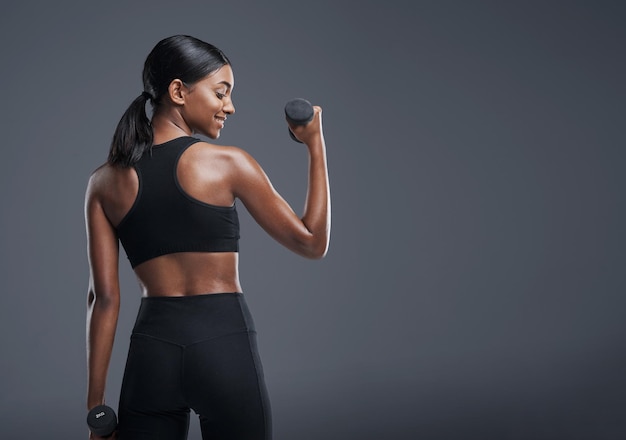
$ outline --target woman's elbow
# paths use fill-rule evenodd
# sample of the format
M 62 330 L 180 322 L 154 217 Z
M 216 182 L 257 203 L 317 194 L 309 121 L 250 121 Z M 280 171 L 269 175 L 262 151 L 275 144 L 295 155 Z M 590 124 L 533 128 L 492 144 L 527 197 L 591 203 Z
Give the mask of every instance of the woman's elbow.
M 119 290 L 115 289 L 96 289 L 90 288 L 88 292 L 87 299 L 88 307 L 92 308 L 107 309 L 113 308 L 114 309 L 119 309 L 120 301 Z
M 327 254 L 327 250 L 324 250 L 320 252 L 315 252 L 308 255 L 307 258 L 311 259 L 312 260 L 319 260 L 323 259 L 326 255 Z
M 325 257 L 328 251 L 329 243 L 328 238 L 323 240 L 315 240 L 311 242 L 304 244 L 300 248 L 299 254 L 306 258 L 314 260 L 319 260 Z

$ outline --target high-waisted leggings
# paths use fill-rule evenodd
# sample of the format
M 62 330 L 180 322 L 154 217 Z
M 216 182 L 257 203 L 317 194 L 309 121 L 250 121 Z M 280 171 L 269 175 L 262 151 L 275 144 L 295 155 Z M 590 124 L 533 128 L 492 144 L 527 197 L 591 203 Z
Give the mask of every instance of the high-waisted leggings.
M 133 330 L 119 403 L 119 440 L 182 440 L 187 438 L 190 408 L 199 415 L 203 440 L 267 440 L 271 438 L 271 420 L 269 403 L 256 343 L 256 331 L 242 293 L 219 293 L 184 297 L 151 297 L 142 299 L 136 323 Z

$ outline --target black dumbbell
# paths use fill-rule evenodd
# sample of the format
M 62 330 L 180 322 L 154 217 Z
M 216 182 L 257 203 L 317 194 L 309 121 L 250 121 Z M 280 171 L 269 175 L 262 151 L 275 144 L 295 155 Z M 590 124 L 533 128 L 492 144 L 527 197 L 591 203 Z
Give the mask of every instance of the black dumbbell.
M 306 125 L 314 118 L 314 108 L 308 100 L 300 98 L 296 98 L 287 102 L 284 109 L 287 120 L 294 125 Z M 297 142 L 302 143 L 295 137 L 293 133 L 289 130 L 290 137 Z
M 87 416 L 87 423 L 91 432 L 96 435 L 103 437 L 108 437 L 114 432 L 117 426 L 117 418 L 113 409 L 105 405 L 98 405 L 90 410 Z

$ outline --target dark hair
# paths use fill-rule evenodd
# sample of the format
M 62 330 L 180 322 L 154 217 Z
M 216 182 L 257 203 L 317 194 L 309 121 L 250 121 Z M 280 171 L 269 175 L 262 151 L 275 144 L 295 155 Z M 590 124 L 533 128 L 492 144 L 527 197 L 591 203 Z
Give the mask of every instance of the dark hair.
M 175 79 L 179 79 L 186 84 L 190 85 L 204 78 L 230 62 L 223 52 L 214 46 L 191 36 L 177 35 L 160 40 L 149 54 L 144 64 L 143 75 L 144 91 L 130 105 L 120 120 L 113 136 L 108 159 L 109 164 L 128 167 L 137 162 L 152 145 L 153 141 L 153 131 L 145 109 L 146 103 L 150 100 L 154 110 L 160 105 L 162 96 L 167 93 L 170 83 Z

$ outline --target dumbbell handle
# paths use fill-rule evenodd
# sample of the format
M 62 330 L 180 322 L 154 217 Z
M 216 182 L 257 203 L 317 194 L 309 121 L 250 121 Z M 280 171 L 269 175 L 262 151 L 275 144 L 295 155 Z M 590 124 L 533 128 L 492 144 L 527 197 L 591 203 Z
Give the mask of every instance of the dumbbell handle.
M 105 405 L 99 405 L 89 410 L 87 417 L 87 423 L 91 432 L 96 435 L 103 437 L 108 437 L 114 432 L 117 426 L 117 418 L 113 409 Z
M 314 118 L 314 108 L 308 100 L 301 98 L 296 98 L 287 102 L 284 109 L 287 120 L 294 125 L 306 125 Z M 289 133 L 293 140 L 300 143 L 303 143 L 297 139 L 289 129 Z

